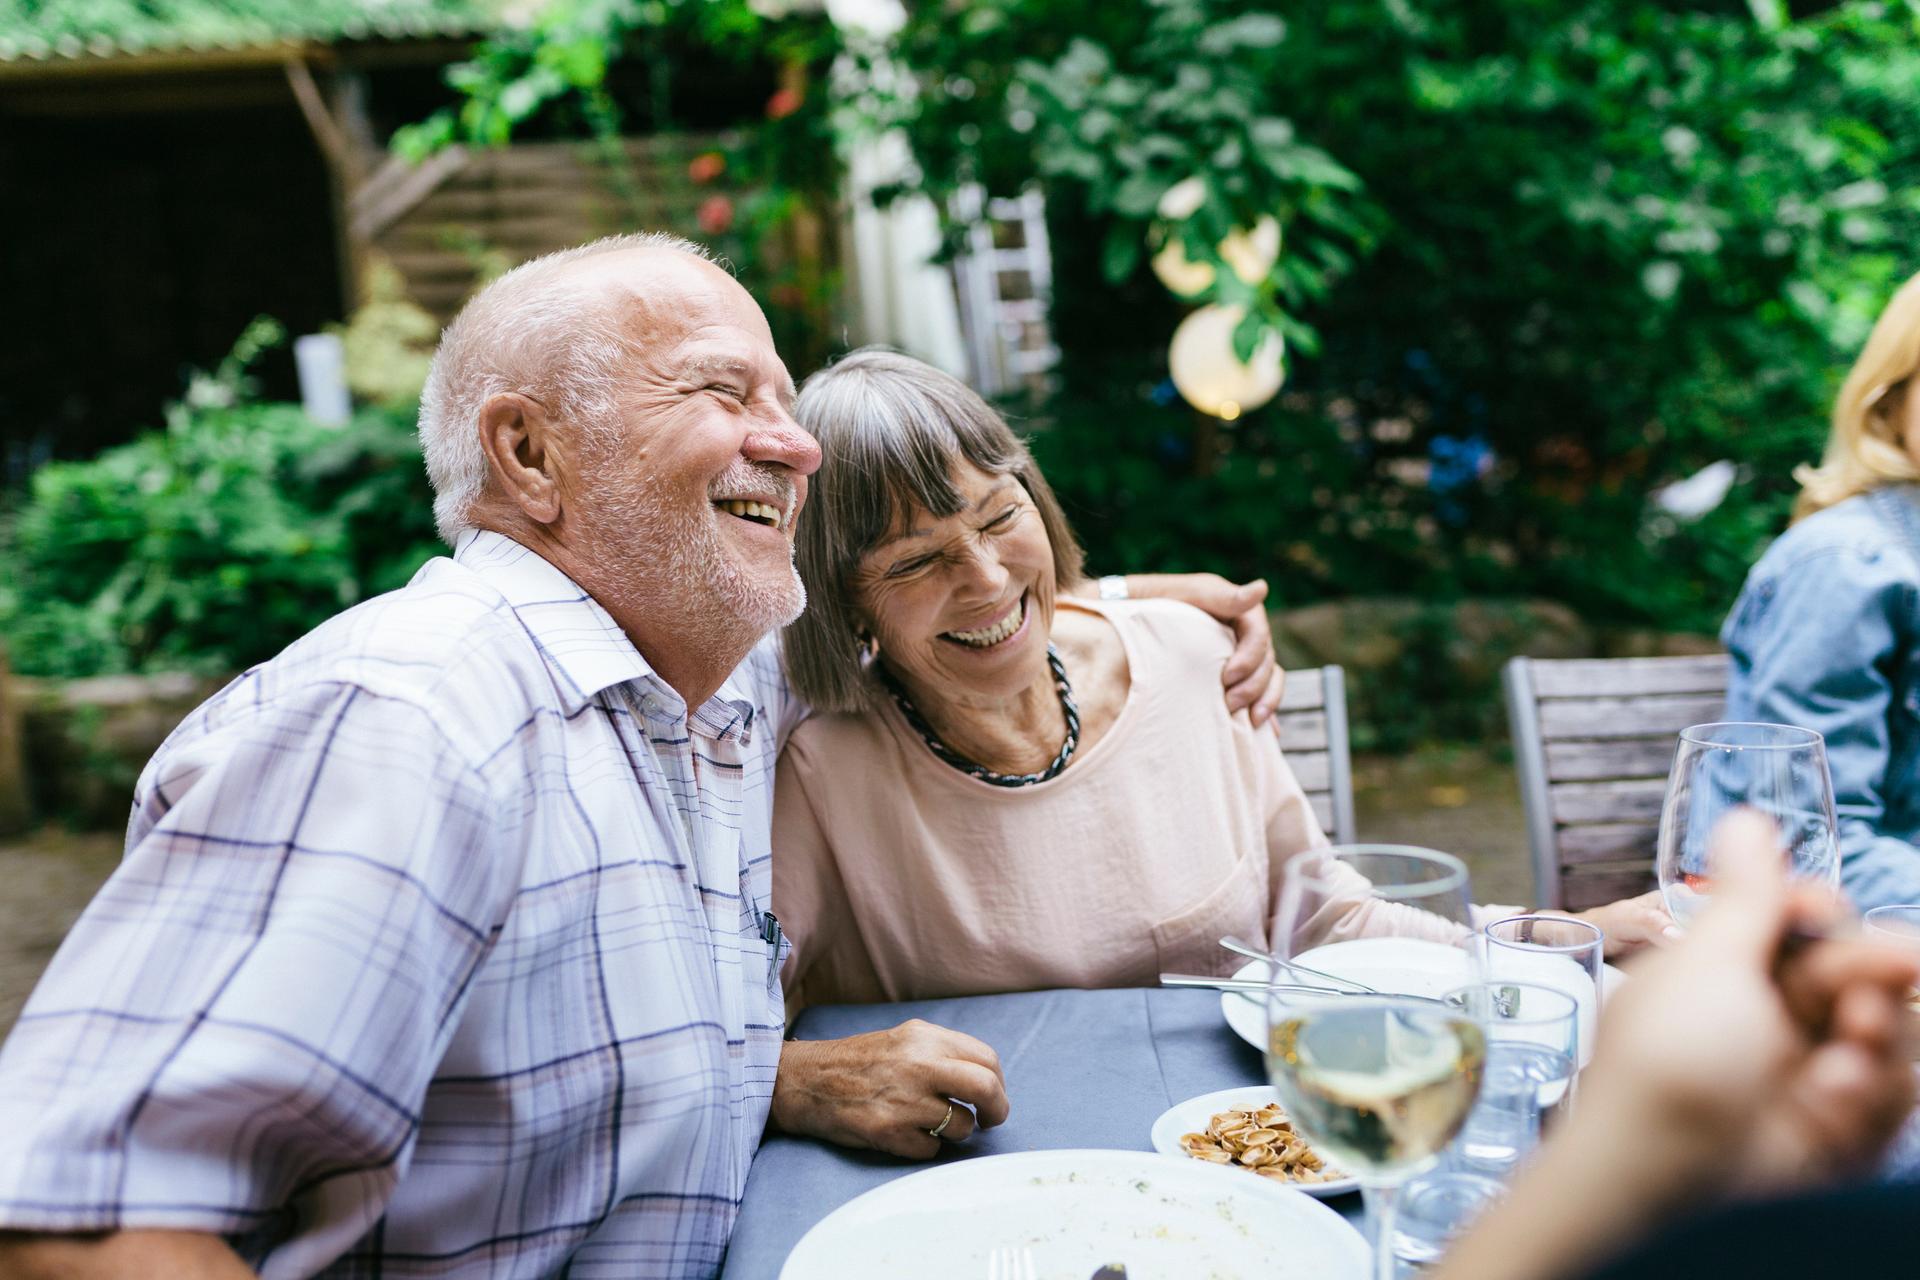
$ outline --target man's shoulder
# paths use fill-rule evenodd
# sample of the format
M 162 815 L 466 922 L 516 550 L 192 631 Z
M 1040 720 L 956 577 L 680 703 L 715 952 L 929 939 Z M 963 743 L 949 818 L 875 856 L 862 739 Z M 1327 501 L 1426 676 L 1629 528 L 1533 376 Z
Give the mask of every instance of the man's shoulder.
M 363 602 L 333 617 L 217 694 L 201 711 L 202 729 L 209 729 L 259 708 L 309 698 L 317 690 L 346 688 L 413 706 L 452 739 L 479 746 L 523 723 L 531 705 L 558 700 L 538 649 L 501 593 L 478 574 L 447 558 L 431 560 L 406 586 Z

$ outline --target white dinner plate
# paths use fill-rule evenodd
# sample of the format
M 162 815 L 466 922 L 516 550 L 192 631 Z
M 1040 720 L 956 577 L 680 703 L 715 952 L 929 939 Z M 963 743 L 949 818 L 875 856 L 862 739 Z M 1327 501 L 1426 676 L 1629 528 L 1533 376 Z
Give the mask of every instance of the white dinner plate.
M 1369 1270 L 1370 1251 L 1357 1230 L 1325 1205 L 1266 1179 L 1184 1158 L 1107 1150 L 1060 1150 L 967 1158 L 895 1179 L 845 1204 L 809 1230 L 786 1260 L 779 1280 L 981 1280 L 994 1249 L 1028 1249 L 1038 1278 L 1084 1277 L 1107 1263 L 1125 1264 L 1129 1280 L 1364 1280 Z
M 1278 1101 L 1277 1091 L 1270 1086 L 1254 1085 L 1205 1094 L 1179 1103 L 1165 1111 L 1153 1124 L 1150 1135 L 1151 1146 L 1160 1153 L 1191 1160 L 1180 1144 L 1180 1138 L 1187 1133 L 1204 1132 L 1214 1115 L 1235 1107 L 1258 1108 Z M 1351 1176 L 1319 1183 L 1279 1183 L 1315 1197 L 1326 1197 L 1357 1189 L 1358 1181 Z
M 1295 957 L 1301 964 L 1390 992 L 1439 997 L 1468 980 L 1469 960 L 1464 950 L 1444 944 L 1408 938 L 1383 937 L 1359 939 L 1320 947 Z M 1580 1058 L 1583 1066 L 1592 1053 L 1592 999 L 1576 988 L 1587 984 L 1585 971 L 1563 958 L 1543 954 L 1537 962 L 1531 957 L 1502 961 L 1501 973 L 1526 981 L 1537 981 L 1567 989 L 1582 1005 Z M 1264 1052 L 1268 1041 L 1264 997 L 1225 991 L 1221 996 L 1222 1014 L 1229 1027 L 1246 1042 Z M 1252 959 L 1233 973 L 1234 979 L 1266 980 L 1267 963 Z M 1627 977 L 1611 965 L 1604 965 L 1601 998 L 1606 1000 Z M 1534 966 L 1521 973 L 1510 965 Z

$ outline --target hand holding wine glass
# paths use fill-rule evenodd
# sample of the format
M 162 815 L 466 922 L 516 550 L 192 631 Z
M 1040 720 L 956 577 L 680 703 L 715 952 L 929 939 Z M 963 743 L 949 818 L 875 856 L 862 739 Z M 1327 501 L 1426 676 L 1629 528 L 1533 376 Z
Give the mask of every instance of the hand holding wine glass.
M 1845 935 L 1845 906 L 1830 889 L 1789 880 L 1772 825 L 1756 814 L 1735 814 L 1716 830 L 1712 853 L 1717 883 L 1713 904 L 1682 944 L 1648 958 L 1602 1015 L 1599 1046 L 1574 1113 L 1508 1195 L 1450 1254 L 1435 1280 L 1511 1280 L 1575 1273 L 1670 1218 L 1729 1192 L 1775 1193 L 1871 1166 L 1913 1104 L 1915 1080 L 1907 1058 L 1912 1022 L 1903 1008 L 1905 990 L 1920 974 L 1920 958 L 1904 949 Z

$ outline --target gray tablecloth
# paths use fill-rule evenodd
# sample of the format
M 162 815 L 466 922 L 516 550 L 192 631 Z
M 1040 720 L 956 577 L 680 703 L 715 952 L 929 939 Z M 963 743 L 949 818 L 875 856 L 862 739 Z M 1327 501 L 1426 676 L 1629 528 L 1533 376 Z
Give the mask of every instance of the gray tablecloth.
M 1150 1150 L 1149 1127 L 1165 1108 L 1196 1095 L 1264 1080 L 1262 1057 L 1223 1025 L 1217 995 L 1204 991 L 1151 989 L 1041 992 L 883 1005 L 821 1007 L 806 1011 L 796 1026 L 801 1039 L 835 1038 L 889 1027 L 914 1016 L 966 1032 L 991 1044 L 1001 1057 L 1012 1107 L 1008 1123 L 949 1150 L 945 1160 L 1042 1149 L 1091 1148 Z M 725 1280 L 774 1280 L 789 1252 L 810 1227 L 837 1207 L 883 1182 L 927 1165 L 771 1134 L 754 1162 L 723 1274 Z M 1361 1211 L 1357 1194 L 1328 1202 L 1351 1218 Z

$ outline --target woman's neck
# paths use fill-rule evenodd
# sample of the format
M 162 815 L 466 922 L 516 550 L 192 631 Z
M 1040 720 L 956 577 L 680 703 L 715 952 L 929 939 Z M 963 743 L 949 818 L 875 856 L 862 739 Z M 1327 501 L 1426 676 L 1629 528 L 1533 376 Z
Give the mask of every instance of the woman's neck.
M 1067 732 L 1067 722 L 1052 672 L 1043 655 L 1034 676 L 1013 694 L 1005 696 L 926 694 L 903 681 L 902 685 L 917 711 L 947 748 L 995 773 L 1018 774 L 1043 771 L 1059 752 Z

